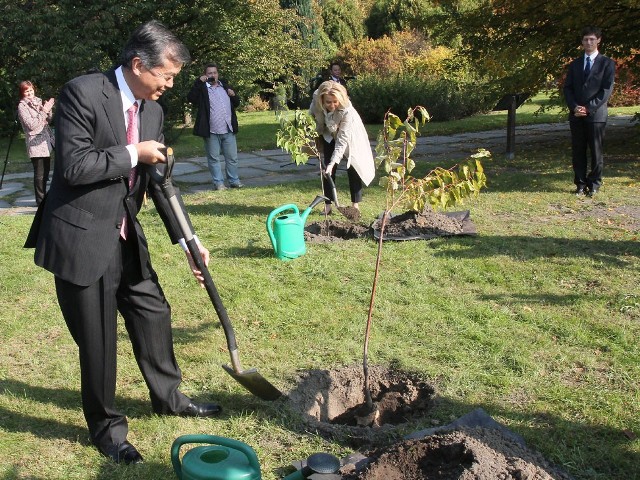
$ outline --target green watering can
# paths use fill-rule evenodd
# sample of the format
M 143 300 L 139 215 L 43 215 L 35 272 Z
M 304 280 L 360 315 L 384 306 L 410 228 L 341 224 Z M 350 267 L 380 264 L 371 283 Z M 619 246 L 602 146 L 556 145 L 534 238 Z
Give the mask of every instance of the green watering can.
M 233 439 L 211 435 L 201 434 L 179 436 L 173 443 L 171 450 L 171 460 L 178 479 L 183 480 L 261 480 L 260 467 L 256 453 L 249 445 Z M 205 443 L 210 445 L 192 448 L 184 455 L 181 463 L 179 455 L 180 448 L 187 443 Z
M 282 205 L 271 212 L 268 216 L 266 223 L 266 227 L 274 249 L 277 258 L 284 260 L 294 259 L 305 254 L 306 250 L 304 238 L 304 225 L 309 214 L 314 207 L 324 200 L 329 200 L 324 196 L 318 195 L 304 212 L 300 214 L 298 208 L 295 204 Z M 280 214 L 289 211 L 294 212 L 284 215 Z

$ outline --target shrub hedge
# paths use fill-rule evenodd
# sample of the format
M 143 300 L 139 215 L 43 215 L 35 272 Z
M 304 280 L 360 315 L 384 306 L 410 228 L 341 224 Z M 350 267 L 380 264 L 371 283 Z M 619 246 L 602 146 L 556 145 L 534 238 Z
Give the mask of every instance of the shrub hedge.
M 398 75 L 385 77 L 374 75 L 364 75 L 348 83 L 348 88 L 351 101 L 365 123 L 382 123 L 385 113 L 389 110 L 403 119 L 408 109 L 420 105 L 425 107 L 431 116 L 432 121 L 444 121 L 462 118 L 476 113 L 488 111 L 496 100 L 488 93 L 488 89 L 478 82 L 454 80 L 445 78 L 427 79 Z

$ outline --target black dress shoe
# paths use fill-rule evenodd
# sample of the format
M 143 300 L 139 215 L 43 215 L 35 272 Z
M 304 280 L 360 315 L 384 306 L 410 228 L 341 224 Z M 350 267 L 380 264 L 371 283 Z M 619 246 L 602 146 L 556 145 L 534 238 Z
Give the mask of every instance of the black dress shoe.
M 103 455 L 111 459 L 116 463 L 133 464 L 143 463 L 143 458 L 134 446 L 126 440 L 122 443 L 118 444 L 112 444 L 105 446 L 99 446 L 98 449 Z
M 185 417 L 210 417 L 219 414 L 222 410 L 221 406 L 211 403 L 199 403 L 191 402 L 186 409 L 182 411 L 179 415 Z

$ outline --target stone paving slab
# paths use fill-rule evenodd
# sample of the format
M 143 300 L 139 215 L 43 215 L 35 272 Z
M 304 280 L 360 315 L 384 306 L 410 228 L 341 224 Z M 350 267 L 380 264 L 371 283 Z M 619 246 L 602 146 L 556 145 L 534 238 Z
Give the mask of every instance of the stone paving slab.
M 22 190 L 25 188 L 25 184 L 21 182 L 8 182 L 4 181 L 2 187 L 0 190 L 0 198 L 6 197 Z M 29 178 L 32 182 L 33 174 L 29 174 Z

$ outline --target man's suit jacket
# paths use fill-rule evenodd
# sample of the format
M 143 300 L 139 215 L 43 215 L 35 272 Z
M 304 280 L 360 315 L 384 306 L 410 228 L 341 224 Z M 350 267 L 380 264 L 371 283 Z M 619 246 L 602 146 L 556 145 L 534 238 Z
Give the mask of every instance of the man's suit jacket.
M 197 107 L 196 117 L 193 131 L 194 135 L 206 138 L 210 137 L 210 103 L 208 89 L 206 82 L 202 82 L 198 77 L 187 95 L 188 101 Z M 235 109 L 239 106 L 239 97 L 236 95 L 232 97 L 229 97 L 231 105 L 231 118 L 232 130 L 235 135 L 238 131 L 238 121 Z M 219 80 L 220 84 L 225 91 L 230 87 L 223 80 Z
M 573 121 L 583 119 L 587 122 L 606 122 L 608 113 L 607 104 L 613 90 L 615 75 L 615 62 L 608 57 L 598 54 L 594 61 L 588 77 L 584 80 L 584 56 L 574 59 L 569 66 L 563 90 L 566 102 L 570 111 L 569 120 Z M 574 110 L 577 105 L 586 106 L 589 112 L 588 117 L 575 117 Z
M 114 70 L 104 73 L 89 74 L 72 80 L 63 87 L 58 101 L 55 120 L 56 132 L 56 162 L 50 189 L 35 216 L 25 247 L 35 247 L 35 263 L 62 279 L 81 286 L 90 285 L 100 278 L 116 253 L 123 217 L 128 216 L 128 235 L 136 242 L 143 277 L 148 278 L 151 273 L 146 239 L 136 216 L 143 202 L 144 192 L 148 189 L 174 243 L 182 236 L 177 222 L 158 186 L 149 182 L 150 178 L 144 164 L 138 164 L 137 181 L 129 193 L 128 179 L 131 166 L 130 156 L 126 148 L 126 131 L 122 102 Z M 161 108 L 155 101 L 143 101 L 139 111 L 140 141 L 149 140 L 163 141 L 162 127 L 164 115 Z

